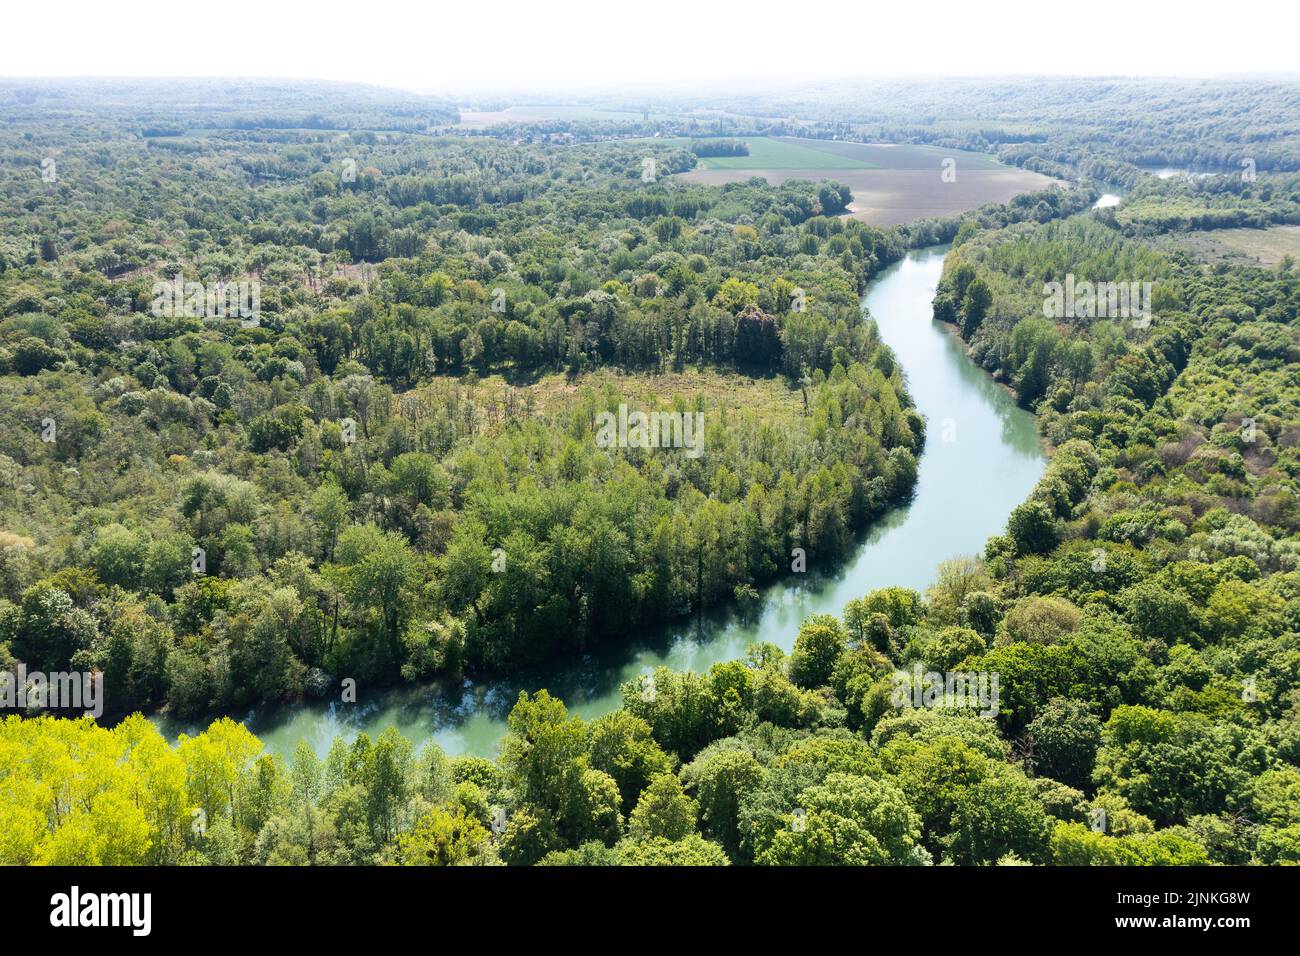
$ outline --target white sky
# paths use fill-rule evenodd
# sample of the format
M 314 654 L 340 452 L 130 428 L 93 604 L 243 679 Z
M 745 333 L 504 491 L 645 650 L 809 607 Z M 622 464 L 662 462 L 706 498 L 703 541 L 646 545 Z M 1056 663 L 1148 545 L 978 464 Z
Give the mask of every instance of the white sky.
M 1300 70 L 1296 44 L 1300 7 L 1295 0 L 1255 0 L 1225 5 L 1186 0 L 1178 5 L 1135 0 L 956 2 L 949 0 L 892 0 L 887 6 L 867 0 L 474 0 L 279 0 L 23 0 L 6 5 L 0 76 L 267 76 L 351 80 L 432 92 L 594 90 L 712 87 L 760 78 L 772 81 L 858 75 L 988 75 L 1035 74 L 1199 76 Z

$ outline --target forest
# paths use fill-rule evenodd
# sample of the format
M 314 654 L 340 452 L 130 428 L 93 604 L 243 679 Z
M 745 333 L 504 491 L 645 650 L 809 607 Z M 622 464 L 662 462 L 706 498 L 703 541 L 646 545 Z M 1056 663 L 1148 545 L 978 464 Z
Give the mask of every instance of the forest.
M 1300 276 L 1295 265 L 1206 264 L 1171 240 L 1190 232 L 1299 222 L 1294 86 L 1258 94 L 1259 140 L 1244 154 L 1231 121 L 1194 135 L 1239 89 L 1145 90 L 1181 103 L 1174 120 L 1094 140 L 1041 106 L 1052 91 L 1022 83 L 1006 100 L 1017 132 L 901 124 L 912 103 L 767 104 L 806 135 L 884 135 L 987 152 L 1067 183 L 956 217 L 882 229 L 843 216 L 850 192 L 832 181 L 703 185 L 673 179 L 703 156 L 744 156 L 741 133 L 790 131 L 741 117 L 540 124 L 457 132 L 455 106 L 357 90 L 305 89 L 291 111 L 270 90 L 223 86 L 221 115 L 197 114 L 210 86 L 165 101 L 146 85 L 113 92 L 3 84 L 0 101 L 0 668 L 103 674 L 107 710 L 99 722 L 40 707 L 0 719 L 0 864 L 299 865 L 1271 865 L 1300 862 Z M 951 242 L 933 309 L 972 360 L 1034 414 L 1051 459 L 1043 478 L 981 552 L 944 562 L 928 590 L 882 587 L 801 623 L 790 652 L 766 643 L 701 672 L 661 669 L 623 686 L 620 710 L 584 719 L 543 688 L 515 700 L 495 760 L 414 745 L 394 729 L 274 755 L 231 714 L 255 704 L 335 696 L 344 677 L 367 686 L 473 679 L 623 640 L 632 629 L 756 599 L 799 558 L 832 568 L 889 509 L 908 502 L 933 427 L 915 410 L 906 374 L 859 300 L 870 280 L 911 249 Z M 600 444 L 598 422 L 624 405 L 658 415 L 701 415 L 704 455 Z M 1046 315 L 1045 286 L 1065 282 L 1148 281 L 1149 322 Z M 922 673 L 997 678 L 995 715 L 973 706 L 911 706 Z M 254 317 L 158 306 L 160 283 L 213 289 L 257 283 Z M 1169 161 L 1228 168 L 1227 175 L 1157 179 L 1140 168 Z M 208 729 L 169 742 L 149 718 L 161 712 L 200 719 Z M 1125 185 L 1119 206 L 1090 209 L 1102 190 Z M 952 109 L 979 118 L 988 104 L 973 94 Z M 690 149 L 654 142 L 653 133 L 692 136 Z M 1096 109 L 1119 110 L 1119 92 L 1100 92 Z
M 0 460 L 5 541 L 0 556 L 0 648 L 37 670 L 96 667 L 106 674 L 111 715 L 160 709 L 191 716 L 332 691 L 342 675 L 373 684 L 513 668 L 722 601 L 751 599 L 754 588 L 790 567 L 796 547 L 814 562 L 843 556 L 857 530 L 910 493 L 924 432 L 897 367 L 856 300 L 868 277 L 912 247 L 955 232 L 953 222 L 885 231 L 829 215 L 845 202 L 833 184 L 797 182 L 774 189 L 759 180 L 718 188 L 642 179 L 644 143 L 558 148 L 367 133 L 341 141 L 309 129 L 287 144 L 264 127 L 217 132 L 191 141 L 212 166 L 193 191 L 193 152 L 125 125 L 108 176 L 94 173 L 104 144 L 80 141 L 77 115 L 50 123 L 45 142 L 14 141 L 4 215 L 18 226 L 1 247 Z M 633 449 L 612 457 L 594 443 L 598 413 L 615 410 L 637 375 L 663 378 L 689 370 L 707 374 L 689 393 L 643 395 L 646 407 L 701 412 L 709 455 L 665 460 Z M 157 308 L 163 285 L 259 283 L 258 323 Z M 972 218 L 991 223 L 1047 218 L 1081 203 L 1055 190 Z M 660 171 L 687 166 L 686 151 L 654 146 Z M 30 174 L 58 144 L 56 182 Z M 725 376 L 752 381 L 762 394 L 732 395 Z M 57 441 L 43 441 L 44 421 L 57 423 Z

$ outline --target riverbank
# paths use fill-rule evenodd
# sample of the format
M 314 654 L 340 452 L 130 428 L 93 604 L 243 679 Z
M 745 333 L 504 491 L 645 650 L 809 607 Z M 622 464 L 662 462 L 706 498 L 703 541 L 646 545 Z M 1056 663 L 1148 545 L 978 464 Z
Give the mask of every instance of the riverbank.
M 741 658 L 750 644 L 767 641 L 789 651 L 802 621 L 818 612 L 839 615 L 847 602 L 881 586 L 896 585 L 923 590 L 933 581 L 938 564 L 954 556 L 982 552 L 986 539 L 1002 531 L 1009 512 L 1028 495 L 1047 465 L 1035 420 L 1006 390 L 966 357 L 964 344 L 933 319 L 932 302 L 947 249 L 946 245 L 912 251 L 874 278 L 862 300 L 903 369 L 915 407 L 927 420 L 927 441 L 919 461 L 915 493 L 910 503 L 887 511 L 862 537 L 851 557 L 832 568 L 809 567 L 805 574 L 789 576 L 762 589 L 757 605 L 748 609 L 725 607 L 663 627 L 618 646 L 605 646 L 509 677 L 444 686 L 402 687 L 367 695 L 362 687 L 355 702 L 313 702 L 273 708 L 255 708 L 238 717 L 274 752 L 289 754 L 301 739 L 323 754 L 335 737 L 378 732 L 392 725 L 417 744 L 431 738 L 449 753 L 491 756 L 505 729 L 505 718 L 521 691 L 549 690 L 583 718 L 593 718 L 621 706 L 620 686 L 660 666 L 702 672 L 717 662 Z M 156 721 L 170 738 L 204 725 L 160 718 Z

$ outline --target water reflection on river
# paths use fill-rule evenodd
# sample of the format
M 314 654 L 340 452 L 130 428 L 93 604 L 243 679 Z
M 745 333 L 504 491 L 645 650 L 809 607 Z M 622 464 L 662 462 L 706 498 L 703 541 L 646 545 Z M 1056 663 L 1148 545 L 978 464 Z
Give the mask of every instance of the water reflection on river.
M 571 657 L 508 679 L 464 683 L 460 688 L 403 687 L 368 696 L 361 688 L 358 704 L 313 703 L 253 710 L 242 718 L 271 751 L 287 755 L 304 738 L 322 755 L 334 737 L 365 730 L 373 735 L 392 724 L 417 743 L 433 738 L 448 752 L 491 756 L 505 729 L 504 719 L 520 691 L 544 688 L 564 699 L 572 711 L 590 719 L 620 706 L 619 685 L 659 665 L 703 671 L 716 662 L 741 657 L 752 642 L 765 640 L 790 650 L 800 622 L 813 613 L 839 614 L 846 602 L 878 587 L 893 584 L 922 589 L 932 582 L 937 564 L 951 556 L 981 552 L 988 537 L 1001 531 L 1011 509 L 1024 499 L 1046 466 L 1033 416 L 1016 406 L 1010 394 L 966 358 L 961 342 L 932 319 L 931 303 L 946 249 L 938 247 L 913 252 L 873 280 L 864 301 L 906 372 L 913 397 L 928 422 L 928 442 L 920 461 L 915 497 L 909 505 L 892 511 L 865 533 L 852 557 L 833 568 L 817 570 L 769 586 L 752 612 L 721 609 L 579 657 Z M 172 721 L 159 721 L 168 736 L 197 728 Z

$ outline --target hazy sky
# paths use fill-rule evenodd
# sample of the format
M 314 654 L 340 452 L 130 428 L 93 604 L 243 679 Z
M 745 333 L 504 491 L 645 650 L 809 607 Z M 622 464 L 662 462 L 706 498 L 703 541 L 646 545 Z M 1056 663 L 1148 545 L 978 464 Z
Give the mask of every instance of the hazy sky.
M 738 78 L 792 79 L 858 75 L 1100 74 L 1197 76 L 1299 69 L 1295 41 L 1300 14 L 1296 0 L 1257 0 L 1229 5 L 1157 4 L 1134 0 L 962 2 L 912 0 L 883 4 L 862 0 L 726 0 L 532 0 L 457 0 L 450 2 L 375 0 L 63 0 L 7 5 L 0 75 L 239 76 L 307 77 L 359 81 L 426 91 L 533 90 L 716 86 Z

